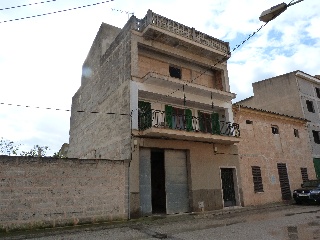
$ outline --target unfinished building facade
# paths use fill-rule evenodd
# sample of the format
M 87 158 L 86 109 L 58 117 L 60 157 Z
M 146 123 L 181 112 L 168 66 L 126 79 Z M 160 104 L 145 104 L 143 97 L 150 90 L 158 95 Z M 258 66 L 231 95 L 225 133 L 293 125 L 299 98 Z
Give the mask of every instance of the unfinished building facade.
M 81 86 L 73 98 L 70 128 L 70 138 L 69 157 L 120 160 L 128 160 L 129 172 L 128 201 L 131 217 L 150 215 L 154 213 L 174 213 L 196 211 L 207 211 L 241 204 L 241 190 L 238 177 L 239 162 L 235 143 L 239 142 L 239 125 L 233 122 L 233 117 L 231 100 L 236 96 L 230 92 L 227 65 L 227 60 L 230 56 L 229 44 L 194 29 L 159 15 L 149 10 L 143 20 L 132 16 L 124 27 L 120 29 L 103 23 L 98 32 L 83 67 L 84 73 Z

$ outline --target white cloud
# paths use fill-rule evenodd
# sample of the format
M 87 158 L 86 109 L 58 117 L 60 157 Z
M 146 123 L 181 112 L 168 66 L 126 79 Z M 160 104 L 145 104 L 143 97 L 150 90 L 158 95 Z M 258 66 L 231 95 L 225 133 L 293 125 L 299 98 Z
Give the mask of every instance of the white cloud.
M 225 41 L 231 42 L 233 46 L 239 43 L 263 24 L 258 19 L 261 12 L 279 3 L 279 0 L 204 0 L 189 2 L 178 0 L 151 1 L 144 0 L 116 1 L 82 9 L 25 20 L 4 23 L 0 23 L 0 102 L 55 108 L 70 109 L 72 96 L 80 86 L 82 66 L 102 21 L 121 28 L 128 20 L 129 15 L 111 9 L 111 8 L 135 13 L 138 18 L 143 18 L 149 9 L 161 15 Z M 228 62 L 229 77 L 232 91 L 238 94 L 237 100 L 248 97 L 252 95 L 252 82 L 257 81 L 296 70 L 301 70 L 311 75 L 320 74 L 318 57 L 320 53 L 320 19 L 318 15 L 320 1 L 304 1 L 289 8 L 277 18 L 269 23 L 258 33 L 233 53 L 231 58 Z M 5 107 L 0 104 L 0 136 L 24 143 L 29 146 L 37 144 L 48 145 L 56 151 L 64 142 L 68 141 L 69 119 L 69 113 L 62 113 L 58 111 L 42 110 L 30 110 L 17 107 Z M 94 3 L 99 1 L 91 0 L 81 0 L 77 1 L 65 0 L 12 10 L 0 11 L 0 21 L 60 10 Z M 14 0 L 0 3 L 0 8 L 24 4 L 26 0 Z

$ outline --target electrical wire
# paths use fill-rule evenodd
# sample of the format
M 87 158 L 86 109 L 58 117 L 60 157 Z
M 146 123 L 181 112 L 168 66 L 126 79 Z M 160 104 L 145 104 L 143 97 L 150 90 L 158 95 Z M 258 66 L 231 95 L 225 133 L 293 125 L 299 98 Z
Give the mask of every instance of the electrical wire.
M 46 13 L 39 14 L 30 16 L 24 17 L 13 19 L 7 20 L 0 22 L 0 23 L 4 23 L 16 21 L 38 17 L 49 15 L 70 11 L 84 8 L 98 5 L 108 3 L 113 1 L 115 0 L 109 0 L 107 1 L 99 2 L 91 4 L 83 5 L 84 6 L 75 7 L 67 9 L 57 11 Z
M 112 11 L 116 11 L 122 13 L 129 14 L 133 15 L 135 13 L 131 12 L 130 12 L 122 10 L 111 8 Z
M 257 33 L 271 21 L 271 20 L 264 24 L 259 27 L 256 31 L 251 34 L 244 40 L 239 44 L 234 47 L 231 51 L 229 51 L 227 55 L 223 56 L 223 58 L 222 59 L 218 61 L 208 69 L 202 72 L 196 77 L 190 81 L 190 83 L 194 82 L 197 79 L 210 70 L 211 70 L 218 64 L 222 63 L 228 59 L 230 54 L 236 50 L 245 43 Z M 166 97 L 169 97 L 176 92 L 177 92 L 182 89 L 180 88 L 179 88 L 165 96 L 157 100 L 156 102 L 160 102 L 162 100 Z M 106 2 L 102 2 L 90 5 L 83 6 L 78 8 L 82 8 L 85 7 L 99 4 L 109 2 L 109 1 L 104 1 Z M 122 113 L 119 115 L 129 115 L 131 116 L 133 112 L 138 110 L 139 109 L 134 109 L 133 111 L 132 109 L 130 114 L 126 114 Z M 70 110 L 66 110 L 50 108 L 43 108 L 45 109 L 67 111 L 72 111 Z M 189 86 L 188 83 L 182 85 L 182 88 L 184 91 L 185 86 Z M 116 11 L 124 12 L 128 14 L 130 13 L 125 11 L 119 10 Z M 76 8 L 72 8 L 74 9 L 69 9 L 65 11 L 71 10 L 78 9 Z M 186 100 L 185 95 L 184 97 L 184 105 Z M 90 113 L 101 113 L 99 112 L 87 112 Z M 116 113 L 104 113 L 107 114 L 118 114 Z M 78 112 L 86 112 L 84 111 L 75 111 Z M 294 1 L 295 0 L 292 0 L 289 4 Z M 8 105 L 14 105 L 12 104 L 6 104 Z M 23 106 L 21 105 L 15 105 L 18 106 Z M 274 18 L 278 16 L 277 14 Z M 0 103 L 0 104 L 4 104 L 6 103 Z M 110 1 L 114 1 L 115 0 L 110 0 Z M 29 106 L 24 106 L 27 107 L 31 107 Z M 39 107 L 34 107 L 37 108 L 41 108 Z M 111 9 L 114 10 L 116 9 Z
M 201 72 L 198 76 L 191 80 L 190 83 L 192 83 L 206 73 L 210 70 L 211 70 L 217 65 L 224 62 L 228 59 L 230 54 L 236 50 L 246 42 L 257 33 L 265 26 L 266 26 L 268 22 L 266 22 L 266 23 L 260 26 L 256 31 L 251 34 L 244 40 L 230 51 L 229 51 L 227 55 L 223 56 L 223 58 L 215 63 L 214 65 L 210 66 L 210 68 L 205 70 L 206 71 Z M 169 97 L 173 94 L 181 90 L 181 88 L 178 88 L 169 94 L 164 97 Z M 182 87 L 189 86 L 188 83 L 184 83 Z M 165 98 L 163 97 L 156 101 L 158 102 Z
M 229 51 L 227 55 L 225 55 L 222 59 L 218 61 L 208 69 L 204 71 L 199 75 L 190 81 L 193 82 L 204 74 L 210 70 L 215 66 L 220 63 L 222 63 L 227 60 L 230 54 L 236 50 L 252 37 L 264 27 L 268 22 L 267 22 L 264 24 L 254 32 L 251 34 L 243 41 L 238 45 L 231 50 L 233 51 Z M 46 108 L 36 107 L 32 107 L 34 108 L 50 110 L 63 111 L 71 112 L 70 111 L 72 110 L 65 110 L 56 108 L 52 108 L 48 107 Z M 161 98 L 156 101 L 157 103 L 164 99 L 165 97 L 169 97 L 176 92 L 180 90 L 180 87 L 169 94 Z M 12 104 L 0 103 L 0 105 L 5 105 L 22 107 L 31 108 L 31 106 L 16 105 Z M 129 115 L 131 116 L 134 111 L 138 111 L 138 109 L 133 109 L 130 114 L 126 113 L 122 113 L 118 115 Z M 189 86 L 187 83 L 185 84 L 183 84 L 182 88 L 183 90 L 185 86 Z M 87 112 L 88 113 L 101 113 L 99 112 L 91 111 L 93 112 Z M 75 111 L 80 113 L 82 112 L 86 112 L 81 110 L 79 111 Z M 118 114 L 116 113 L 104 113 L 107 114 Z M 184 103 L 186 100 L 184 96 L 184 98 Z
M 1 102 L 0 105 L 15 106 L 19 107 L 32 108 L 48 110 L 62 111 L 67 112 L 71 112 L 71 110 L 69 109 L 63 109 L 47 107 L 31 106 L 27 105 L 13 104 L 9 103 L 5 103 Z M 130 114 L 124 113 L 123 113 L 106 112 L 102 114 L 113 115 L 130 116 Z M 74 112 L 83 113 L 90 113 L 97 114 L 102 112 L 94 111 L 90 111 L 78 110 Z
M 214 69 L 212 68 L 221 63 L 222 63 L 227 60 L 230 54 L 236 50 L 251 38 L 263 28 L 272 20 L 274 19 L 282 13 L 280 13 L 276 15 L 269 21 L 260 26 L 256 31 L 251 34 L 244 40 L 239 44 L 235 46 L 232 50 L 233 51 L 228 52 L 228 54 L 224 56 L 221 60 L 217 62 L 208 69 L 202 72 L 196 77 L 189 82 L 192 83 L 199 78 L 204 74 L 210 70 Z M 164 97 L 168 97 L 169 97 L 173 94 L 181 90 L 181 88 L 178 88 L 169 94 Z M 295 0 L 291 0 L 289 4 L 287 4 L 287 6 L 291 6 L 293 5 L 289 5 Z M 299 0 L 293 4 L 298 3 L 305 0 Z M 183 88 L 186 86 L 188 86 L 188 83 L 184 84 L 183 83 Z M 164 98 L 163 96 L 163 98 L 161 98 L 156 102 L 158 102 Z
M 9 7 L 4 8 L 0 8 L 0 11 L 13 9 L 18 8 L 26 7 L 28 6 L 40 4 L 54 2 L 57 0 L 47 0 L 49 1 L 44 1 L 40 2 L 32 3 L 21 5 Z

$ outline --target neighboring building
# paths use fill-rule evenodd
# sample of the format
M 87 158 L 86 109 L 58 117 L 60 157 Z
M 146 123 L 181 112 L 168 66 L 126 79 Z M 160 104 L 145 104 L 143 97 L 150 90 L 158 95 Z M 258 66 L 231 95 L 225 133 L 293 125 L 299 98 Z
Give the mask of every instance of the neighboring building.
M 230 92 L 226 59 L 230 57 L 229 44 L 174 21 L 156 14 L 149 10 L 145 18 L 141 19 L 132 16 L 122 30 L 103 23 L 99 30 L 83 67 L 84 71 L 81 86 L 73 98 L 70 128 L 70 142 L 68 157 L 85 158 L 100 158 L 130 161 L 128 194 L 131 216 L 142 216 L 154 213 L 172 213 L 196 211 L 206 211 L 231 206 L 239 206 L 241 201 L 241 191 L 238 178 L 239 172 L 239 164 L 236 143 L 240 141 L 237 137 L 239 130 L 238 125 L 233 123 L 232 100 L 236 95 Z
M 243 206 L 255 205 L 259 205 L 291 199 L 293 190 L 299 188 L 302 182 L 311 179 L 315 179 L 315 172 L 313 167 L 311 149 L 309 143 L 309 137 L 306 125 L 307 120 L 300 118 L 257 109 L 234 104 L 233 108 L 234 112 L 234 120 L 240 125 L 241 133 L 241 142 L 237 144 L 238 148 L 240 165 L 241 184 L 243 193 Z
M 238 102 L 239 104 L 255 108 L 262 109 L 288 115 L 306 119 L 310 121 L 307 124 L 312 152 L 313 160 L 317 178 L 320 178 L 320 81 L 319 76 L 312 76 L 300 71 L 296 71 L 289 73 L 261 81 L 253 83 L 253 88 L 254 96 Z

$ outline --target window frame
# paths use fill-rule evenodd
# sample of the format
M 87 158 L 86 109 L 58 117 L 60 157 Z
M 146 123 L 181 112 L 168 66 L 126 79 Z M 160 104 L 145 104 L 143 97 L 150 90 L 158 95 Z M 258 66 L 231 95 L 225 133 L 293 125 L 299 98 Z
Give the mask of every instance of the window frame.
M 182 79 L 182 69 L 179 67 L 173 65 L 169 65 L 169 73 L 170 77 L 176 78 L 178 79 Z
M 306 104 L 308 112 L 310 112 L 315 113 L 315 109 L 314 106 L 313 101 L 309 100 L 306 100 Z
M 279 135 L 279 127 L 276 125 L 271 125 L 272 134 L 277 135 Z
M 257 193 L 264 192 L 263 185 L 262 177 L 261 172 L 261 168 L 258 166 L 251 166 L 253 180 L 254 192 Z
M 253 124 L 253 121 L 252 120 L 248 120 L 247 118 L 246 123 L 247 124 Z
M 305 167 L 301 167 L 300 169 L 301 173 L 302 181 L 305 182 L 309 180 L 307 168 Z
M 299 138 L 299 130 L 298 129 L 294 129 L 294 136 L 297 138 Z
M 320 100 L 320 88 L 316 87 L 315 86 L 316 95 Z
M 312 130 L 314 141 L 316 144 L 320 144 L 320 132 L 318 131 Z

